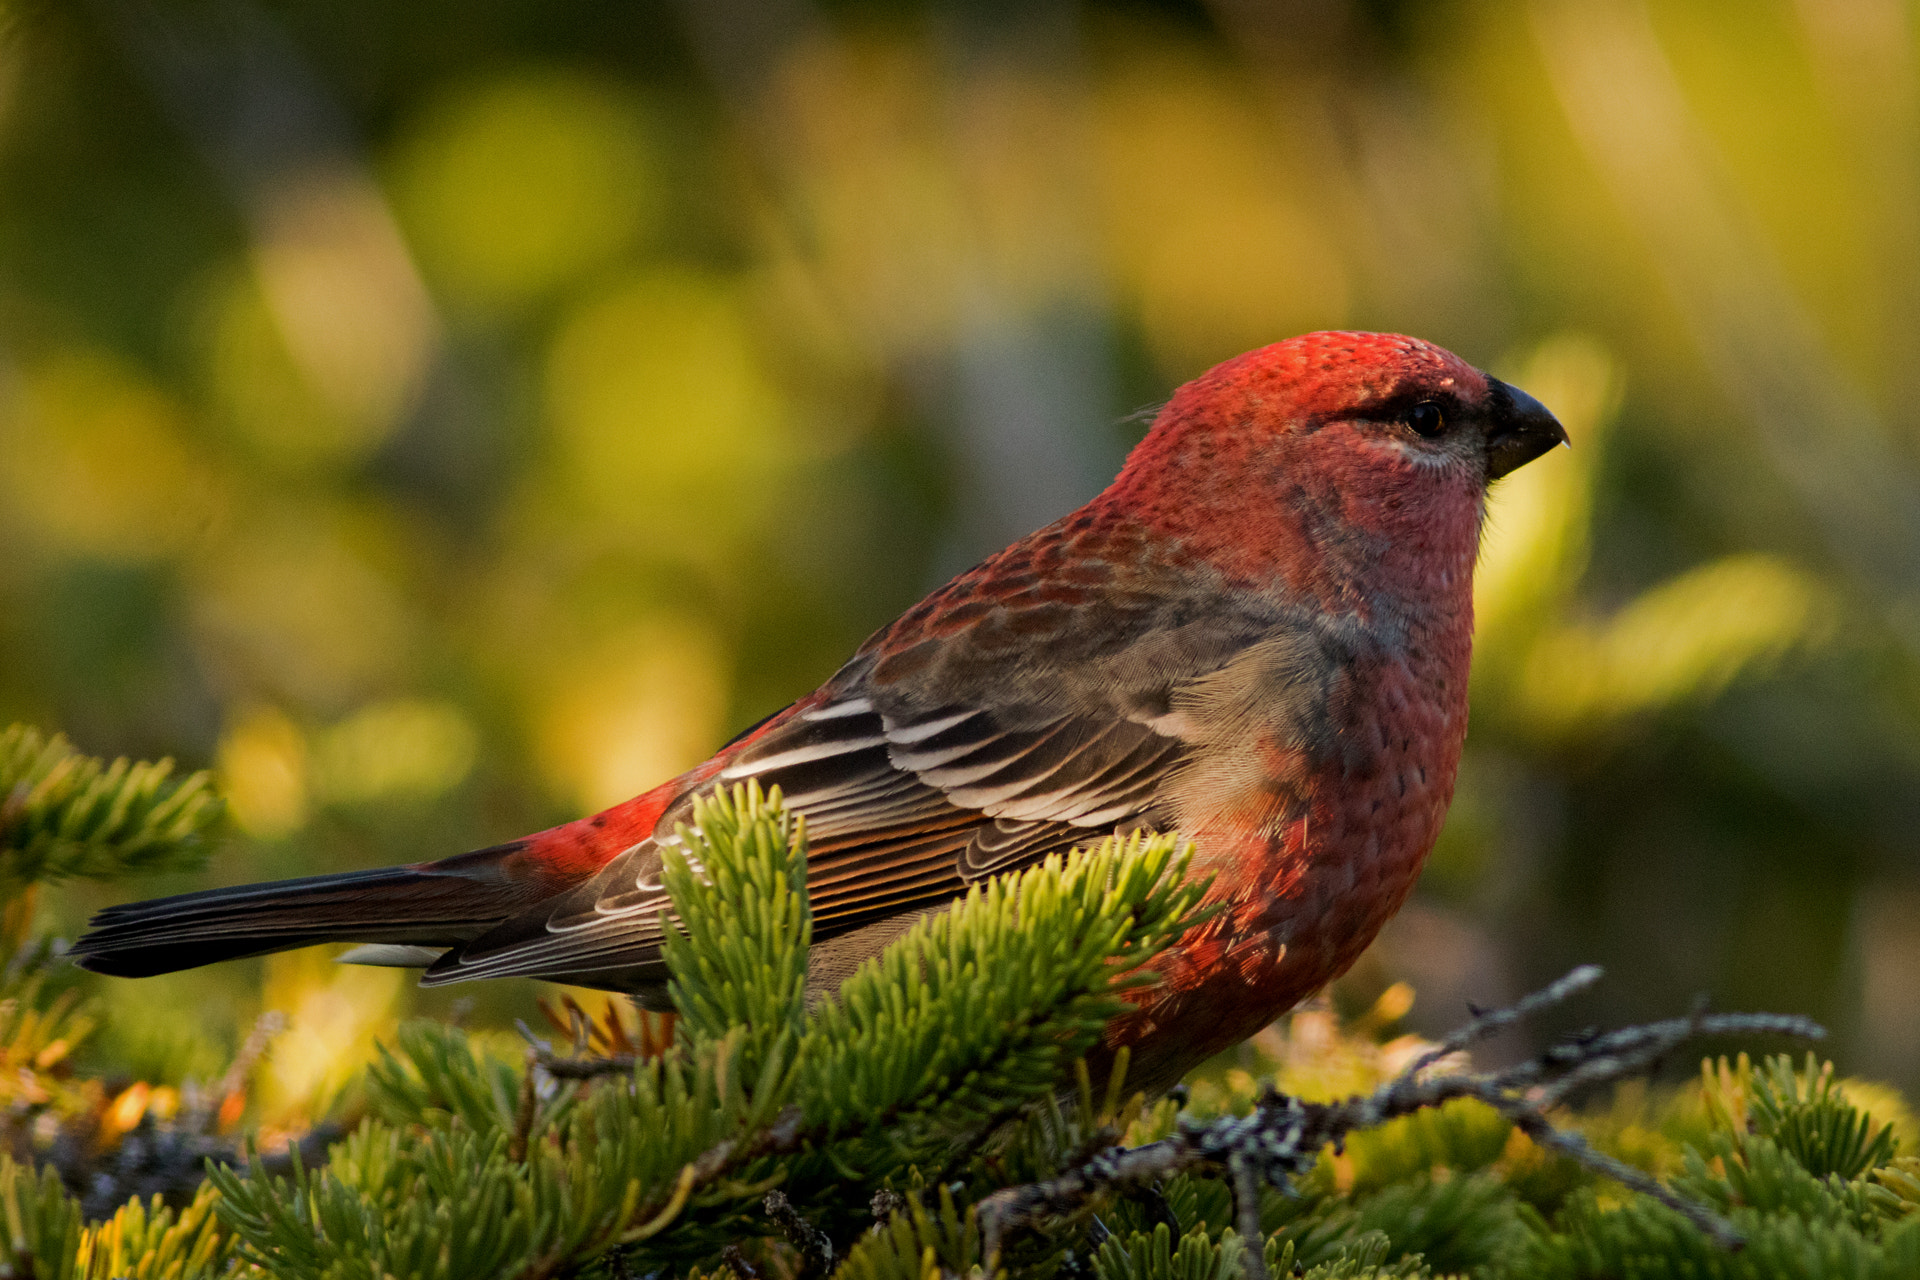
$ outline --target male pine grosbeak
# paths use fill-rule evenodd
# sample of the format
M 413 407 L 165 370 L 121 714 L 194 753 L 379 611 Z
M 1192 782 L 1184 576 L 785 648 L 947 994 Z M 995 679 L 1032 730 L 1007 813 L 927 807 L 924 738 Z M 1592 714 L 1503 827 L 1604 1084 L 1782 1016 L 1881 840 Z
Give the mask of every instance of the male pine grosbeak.
M 748 779 L 779 788 L 808 822 L 814 984 L 835 983 L 918 916 L 946 904 L 983 876 L 1017 869 L 1120 828 L 1180 830 L 1223 910 L 1155 963 L 1163 981 L 1132 996 L 1137 1007 L 1109 1030 L 1110 1046 L 1132 1045 L 1136 1079 L 1164 1085 L 1202 1058 L 1241 1040 L 1348 967 L 1403 901 L 1435 840 L 1451 797 L 1466 725 L 1474 565 L 1488 484 L 1567 439 L 1540 403 L 1431 344 L 1401 336 L 1337 332 L 1309 334 L 1228 360 L 1177 391 L 1106 492 L 940 588 L 871 638 L 831 679 L 684 774 L 601 813 L 521 839 L 433 862 L 194 893 L 105 909 L 72 950 L 82 966 L 135 977 L 320 942 L 368 943 L 349 959 L 425 966 L 424 984 L 520 974 L 635 993 L 646 1005 L 663 1003 L 661 847 L 705 790 Z

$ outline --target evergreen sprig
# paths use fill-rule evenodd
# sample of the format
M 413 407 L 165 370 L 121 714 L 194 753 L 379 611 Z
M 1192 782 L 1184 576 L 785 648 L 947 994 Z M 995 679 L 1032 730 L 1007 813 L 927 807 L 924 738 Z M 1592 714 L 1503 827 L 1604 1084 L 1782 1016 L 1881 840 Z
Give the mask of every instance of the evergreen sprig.
M 0 1228 L 4 1228 L 6 1261 L 10 1273 L 28 1276 L 65 1277 L 73 1275 L 85 1226 L 79 1203 L 65 1191 L 57 1173 L 49 1167 L 37 1172 L 14 1162 L 10 1157 L 0 1156 Z
M 134 762 L 122 757 L 110 763 L 78 753 L 63 736 L 47 737 L 31 727 L 15 724 L 0 733 L 0 884 L 16 893 L 21 886 L 76 877 L 110 879 L 133 873 L 189 868 L 200 864 L 209 833 L 224 810 L 205 771 L 174 779 L 172 761 Z
M 860 1239 L 833 1274 L 836 1280 L 926 1280 L 928 1275 L 981 1277 L 982 1260 L 978 1229 L 972 1212 L 956 1201 L 951 1187 L 943 1186 L 933 1193 L 935 1204 L 930 1211 L 921 1194 L 909 1197 Z
M 952 910 L 923 919 L 874 961 L 863 964 L 813 1020 L 803 1057 L 808 1120 L 832 1136 L 879 1114 L 900 1117 L 887 1141 L 901 1141 L 909 1110 L 936 1132 L 963 1131 L 968 1119 L 995 1116 L 1055 1090 L 1122 1005 L 1118 994 L 1152 978 L 1142 967 L 1192 923 L 1204 885 L 1184 883 L 1186 848 L 1168 837 L 1136 834 L 1066 859 L 1050 857 L 1036 869 L 974 887 Z
M 3 1274 L 42 1280 L 210 1280 L 232 1273 L 233 1242 L 214 1216 L 215 1190 L 205 1184 L 186 1206 L 176 1211 L 158 1198 L 130 1200 L 104 1221 L 88 1224 L 80 1205 L 50 1167 L 37 1174 L 0 1155 L 0 1239 L 4 1240 Z
M 1813 1176 L 1852 1180 L 1892 1159 L 1897 1144 L 1891 1123 L 1874 1130 L 1871 1118 L 1850 1104 L 1840 1090 L 1831 1065 L 1820 1066 L 1809 1053 L 1803 1071 L 1796 1071 L 1785 1057 L 1773 1058 L 1756 1071 L 1741 1063 L 1751 1081 L 1746 1117 L 1753 1132 L 1778 1144 Z
M 1741 1060 L 1705 1071 L 1697 1100 L 1601 1113 L 1576 1141 L 1564 1105 L 1574 1091 L 1621 1077 L 1701 1030 L 1806 1030 L 1791 1018 L 1701 1015 L 1580 1038 L 1516 1069 L 1476 1076 L 1448 1055 L 1593 978 L 1584 972 L 1387 1069 L 1387 1051 L 1353 1038 L 1345 1062 L 1378 1061 L 1371 1092 L 1326 1105 L 1260 1094 L 1258 1080 L 1152 1103 L 1126 1092 L 1124 1051 L 1097 1083 L 1081 1057 L 1160 951 L 1204 913 L 1176 838 L 1133 836 L 987 884 L 916 925 L 834 991 L 809 984 L 804 824 L 749 786 L 702 802 L 667 862 L 669 988 L 683 1016 L 649 1056 L 591 1057 L 579 1025 L 570 1050 L 536 1043 L 521 1060 L 451 1026 L 407 1023 L 368 1073 L 369 1116 L 317 1161 L 318 1142 L 218 1166 L 191 1197 L 129 1201 L 94 1222 L 86 1162 L 31 1169 L 0 1160 L 0 1273 L 92 1280 L 331 1280 L 352 1276 L 532 1280 L 677 1274 L 727 1280 L 1023 1280 L 1228 1280 L 1265 1274 L 1314 1280 L 1691 1279 L 1883 1280 L 1920 1275 L 1920 1167 L 1825 1064 Z M 47 949 L 24 948 L 7 971 L 0 1067 L 35 1094 L 12 1107 L 26 1122 L 98 1087 L 63 1075 L 84 1017 L 39 987 Z M 1006 1233 L 1008 1196 L 1023 1204 L 1020 1233 Z M 1151 1162 L 1181 1144 L 1193 1159 Z M 1250 1175 L 1283 1172 L 1284 1192 Z
M 764 1219 L 761 1200 L 773 1185 L 798 1187 L 786 1229 L 823 1217 L 837 1227 L 886 1180 L 915 1177 L 914 1161 L 976 1141 L 1018 1104 L 1053 1090 L 1158 952 L 1195 918 L 1202 887 L 1180 883 L 1186 857 L 1172 837 L 1135 837 L 988 884 L 916 927 L 808 1011 L 804 828 L 770 795 L 748 786 L 703 800 L 666 862 L 673 917 L 665 949 L 681 1019 L 677 1042 L 660 1058 L 617 1062 L 618 1074 L 582 1071 L 542 1047 L 522 1069 L 475 1051 L 459 1031 L 412 1025 L 369 1075 L 374 1114 L 320 1169 L 283 1176 L 215 1169 L 221 1211 L 252 1264 L 289 1277 L 490 1275 L 528 1279 L 572 1273 L 617 1255 L 629 1269 L 650 1270 L 707 1258 Z M 934 1213 L 929 1229 L 978 1249 L 978 1233 Z
M 1493 1280 L 1880 1280 L 1920 1275 L 1920 1162 L 1896 1155 L 1896 1146 L 1835 1080 L 1830 1064 L 1795 1064 L 1781 1055 L 1757 1065 L 1721 1063 L 1703 1073 L 1708 1128 L 1701 1132 L 1699 1107 L 1685 1096 L 1645 1105 L 1628 1127 L 1674 1150 L 1677 1190 L 1723 1213 L 1744 1244 L 1730 1250 L 1678 1211 L 1646 1195 L 1628 1195 L 1591 1176 L 1542 1199 L 1541 1163 L 1558 1157 L 1519 1136 L 1484 1103 L 1464 1099 L 1445 1104 L 1460 1120 L 1421 1131 L 1407 1117 L 1372 1130 L 1342 1155 L 1327 1149 L 1289 1195 L 1263 1193 L 1258 1216 L 1267 1275 L 1301 1277 L 1477 1277 Z M 1093 1245 L 1081 1266 L 1100 1280 L 1177 1280 L 1253 1273 L 1229 1184 L 1188 1170 L 1148 1185 L 1111 1182 L 1065 1254 Z M 1848 1177 L 1816 1171 L 1832 1157 L 1816 1144 L 1794 1152 L 1748 1119 L 1762 1090 L 1775 1096 L 1778 1121 L 1834 1134 L 1872 1134 L 1864 1148 L 1879 1162 Z M 1487 1162 L 1488 1121 L 1499 1123 L 1509 1138 L 1497 1160 Z M 1222 1267 L 1230 1247 L 1239 1254 L 1238 1271 Z M 976 1214 L 990 1218 L 996 1206 L 982 1204 Z
M 778 791 L 766 796 L 753 786 L 730 795 L 696 799 L 692 828 L 682 827 L 663 852 L 663 881 L 673 901 L 678 927 L 666 930 L 663 951 L 672 976 L 668 986 L 684 1032 L 694 1043 L 719 1041 L 739 1026 L 751 1029 L 738 1065 L 751 1074 L 769 1060 L 790 1066 L 803 1029 L 811 919 L 807 892 L 804 822 L 782 808 Z

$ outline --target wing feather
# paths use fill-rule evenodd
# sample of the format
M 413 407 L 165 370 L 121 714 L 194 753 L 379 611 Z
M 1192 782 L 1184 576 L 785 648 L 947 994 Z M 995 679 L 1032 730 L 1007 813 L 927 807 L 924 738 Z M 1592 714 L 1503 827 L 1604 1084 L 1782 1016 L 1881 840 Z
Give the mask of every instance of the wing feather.
M 1239 595 L 1195 590 L 1183 597 L 1149 592 L 1089 603 L 1077 613 L 1035 596 L 979 605 L 962 597 L 944 622 L 938 596 L 865 648 L 818 694 L 756 726 L 723 751 L 719 770 L 690 775 L 686 792 L 663 813 L 652 837 L 618 855 L 587 883 L 510 919 L 439 958 L 424 982 L 526 973 L 628 989 L 665 979 L 659 951 L 668 898 L 661 887 L 661 854 L 703 790 L 748 779 L 779 789 L 808 823 L 809 889 L 817 941 L 950 900 L 981 876 L 1013 870 L 1090 839 L 1101 829 L 1171 826 L 1170 781 L 1188 776 L 1196 744 L 1233 759 L 1257 731 L 1319 753 L 1333 749 L 1329 677 L 1356 640 L 1327 628 L 1317 615 Z M 1060 623 L 1051 665 L 1010 662 L 1005 644 L 1023 609 Z
M 721 784 L 750 778 L 782 789 L 790 805 L 807 818 L 810 892 L 816 937 L 829 937 L 877 918 L 946 901 L 979 876 L 1017 867 L 1087 839 L 1087 827 L 1073 823 L 1075 796 L 1087 783 L 1097 783 L 1105 806 L 1116 768 L 1138 773 L 1143 738 L 1178 747 L 1141 725 L 1059 718 L 1024 731 L 1004 732 L 982 708 L 947 708 L 921 718 L 891 720 L 853 698 L 790 716 L 752 738 L 717 776 Z M 666 895 L 659 882 L 663 833 L 690 819 L 690 803 L 669 809 L 655 837 L 620 855 L 584 887 L 550 903 L 538 919 L 514 918 L 441 958 L 422 980 L 432 983 L 527 973 L 579 977 L 657 965 Z M 988 853 L 974 849 L 983 834 L 994 836 Z M 999 809 L 1011 810 L 1011 819 L 995 821 Z

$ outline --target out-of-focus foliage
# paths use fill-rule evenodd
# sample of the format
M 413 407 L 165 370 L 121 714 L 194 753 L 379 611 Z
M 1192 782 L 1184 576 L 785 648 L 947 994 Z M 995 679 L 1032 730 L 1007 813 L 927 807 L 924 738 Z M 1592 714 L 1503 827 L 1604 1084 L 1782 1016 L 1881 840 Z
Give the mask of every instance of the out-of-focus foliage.
M 8 8 L 0 85 L 0 720 L 61 725 L 89 750 L 213 767 L 237 832 L 208 872 L 157 877 L 147 892 L 420 859 L 508 839 L 652 786 L 826 676 L 866 633 L 960 567 L 1091 495 L 1144 427 L 1134 413 L 1219 358 L 1312 327 L 1390 328 L 1433 338 L 1529 388 L 1564 418 L 1575 444 L 1501 482 L 1490 505 L 1470 741 L 1449 826 L 1416 897 L 1342 991 L 1354 1006 L 1407 978 L 1427 1033 L 1589 960 L 1614 974 L 1597 1016 L 1625 1022 L 1680 990 L 1820 1016 L 1847 1064 L 1920 1085 L 1920 394 L 1920 38 L 1908 4 L 1586 0 L 787 4 L 765 20 L 722 2 L 146 6 L 106 0 Z M 398 1017 L 453 1011 L 489 1028 L 530 1012 L 526 983 L 433 992 L 297 956 L 99 988 L 108 1016 L 92 1051 L 159 1079 L 217 1072 L 267 1006 L 289 1016 L 276 1097 L 350 1080 Z M 75 883 L 43 898 L 44 923 L 65 932 L 127 887 Z
M 102 1221 L 87 1222 L 79 1204 L 62 1186 L 59 1176 L 49 1167 L 37 1177 L 5 1156 L 0 1156 L 0 1230 L 4 1236 L 6 1274 L 31 1277 L 35 1280 L 208 1280 L 236 1273 L 233 1236 L 222 1230 L 213 1210 L 219 1193 L 208 1183 L 179 1211 L 164 1205 L 158 1195 L 146 1203 L 135 1197 Z
M 486 1059 L 459 1031 L 416 1023 L 371 1077 L 374 1113 L 316 1172 L 296 1167 L 291 1178 L 215 1170 L 221 1211 L 254 1263 L 276 1276 L 567 1276 L 616 1255 L 630 1271 L 703 1259 L 745 1233 L 766 1191 L 785 1185 L 813 1226 L 846 1236 L 870 1211 L 872 1192 L 952 1162 L 1021 1106 L 1052 1097 L 1153 957 L 1195 919 L 1201 886 L 1180 883 L 1187 862 L 1172 836 L 1138 836 L 988 884 L 945 913 L 916 926 L 809 1011 L 805 981 L 810 926 L 801 825 L 753 788 L 698 803 L 682 857 L 670 857 L 665 879 L 681 932 L 667 949 L 680 1035 L 663 1053 L 584 1084 Z
M 138 873 L 197 867 L 204 855 L 205 835 L 222 813 L 206 772 L 171 781 L 172 761 L 134 763 L 125 758 L 108 763 L 79 754 L 61 737 L 46 738 L 26 725 L 15 725 L 0 732 L 0 875 L 13 895 L 34 884 L 81 876 L 105 880 Z
M 644 1271 L 890 1277 L 1089 1274 L 1104 1280 L 1231 1280 L 1262 1258 L 1269 1274 L 1333 1279 L 1543 1276 L 1905 1277 L 1920 1260 L 1920 1165 L 1899 1154 L 1906 1115 L 1897 1095 L 1836 1081 L 1831 1064 L 1707 1064 L 1697 1093 L 1627 1092 L 1582 1122 L 1597 1143 L 1728 1218 L 1749 1243 L 1732 1254 L 1666 1207 L 1618 1191 L 1536 1146 L 1491 1107 L 1458 1101 L 1352 1134 L 1288 1188 L 1267 1188 L 1239 1214 L 1228 1182 L 1193 1172 L 1098 1197 L 1094 1209 L 1027 1221 L 989 1257 L 975 1206 L 1001 1188 L 1060 1175 L 1108 1147 L 1165 1137 L 1184 1105 L 1197 1115 L 1242 1112 L 1269 1086 L 1328 1098 L 1369 1090 L 1432 1055 L 1429 1041 L 1386 1034 L 1410 1009 L 1411 992 L 1396 984 L 1345 1029 L 1321 1003 L 1269 1029 L 1179 1100 L 1126 1097 L 1124 1050 L 1097 1097 L 1083 1054 L 1162 948 L 1206 913 L 1176 836 L 1137 834 L 985 885 L 911 929 L 834 991 L 810 1000 L 805 969 L 811 931 L 802 822 L 751 785 L 701 801 L 665 871 L 675 921 L 666 955 L 678 1014 L 665 1034 L 567 1004 L 572 1055 L 538 1047 L 517 1065 L 497 1052 L 495 1037 L 425 1020 L 405 1025 L 353 1092 L 366 1108 L 345 1140 L 286 1131 L 326 1109 L 348 1118 L 325 1077 L 306 1073 L 306 1098 L 249 1106 L 249 1082 L 274 1030 L 262 1026 L 216 1084 L 112 1084 L 75 1068 L 75 1049 L 93 1029 L 44 940 L 27 936 L 33 884 L 6 885 L 6 968 L 0 972 L 7 1150 L 0 1153 L 0 1270 L 88 1280 L 371 1274 L 401 1278 L 611 1276 Z M 89 798 L 74 790 L 47 811 L 57 828 Z M 242 1124 L 287 1149 L 275 1158 L 233 1133 Z M 1874 1096 L 1900 1119 L 1880 1124 L 1860 1103 Z
M 1124 1096 L 1124 1054 L 1098 1101 L 1081 1060 L 1140 967 L 1195 918 L 1199 887 L 1181 884 L 1175 838 L 1136 836 L 994 883 L 913 930 L 810 1010 L 804 964 L 810 932 L 802 828 L 770 797 L 745 787 L 702 804 L 666 877 L 680 928 L 667 954 L 680 1015 L 675 1039 L 655 1055 L 610 1062 L 537 1051 L 518 1067 L 442 1023 L 411 1023 L 369 1078 L 372 1114 L 313 1171 L 296 1158 L 289 1177 L 217 1166 L 182 1215 L 134 1201 L 106 1223 L 89 1226 L 60 1182 L 0 1164 L 0 1198 L 15 1252 L 54 1274 L 105 1275 L 94 1258 L 152 1273 L 212 1274 L 559 1277 L 660 1271 L 885 1278 L 1093 1275 L 1103 1280 L 1234 1280 L 1257 1248 L 1271 1275 L 1320 1277 L 1553 1276 L 1901 1277 L 1920 1255 L 1920 1206 L 1894 1131 L 1862 1111 L 1826 1063 L 1708 1064 L 1698 1091 L 1628 1095 L 1588 1122 L 1595 1139 L 1728 1217 L 1749 1243 L 1733 1253 L 1667 1207 L 1616 1190 L 1533 1144 L 1491 1107 L 1460 1100 L 1354 1134 L 1289 1188 L 1266 1188 L 1243 1220 L 1228 1181 L 1201 1172 L 1107 1191 L 1086 1211 L 1025 1220 L 989 1257 L 975 1208 L 1000 1188 L 1059 1175 L 1114 1143 L 1143 1143 L 1168 1134 L 1183 1103 Z M 1415 1038 L 1377 1039 L 1408 1007 L 1401 991 L 1344 1031 L 1317 1008 L 1264 1039 L 1273 1056 L 1201 1088 L 1185 1103 L 1196 1115 L 1245 1110 L 1270 1083 L 1329 1093 L 1379 1085 L 1433 1048 Z M 981 984 L 978 973 L 1039 979 Z
M 1835 1079 L 1832 1064 L 1773 1057 L 1757 1065 L 1745 1057 L 1706 1062 L 1693 1088 L 1628 1088 L 1566 1123 L 1576 1122 L 1593 1144 L 1723 1213 L 1748 1241 L 1739 1252 L 1723 1249 L 1670 1209 L 1625 1192 L 1538 1148 L 1494 1111 L 1475 1101 L 1457 1101 L 1356 1134 L 1343 1151 L 1327 1151 L 1290 1197 L 1269 1196 L 1261 1214 L 1270 1274 L 1427 1276 L 1574 1277 L 1899 1277 L 1920 1262 L 1920 1182 L 1892 1124 L 1881 1124 L 1867 1108 L 1873 1088 Z M 1258 1061 L 1194 1089 L 1193 1111 L 1245 1110 L 1266 1082 L 1331 1097 L 1385 1081 L 1430 1045 L 1411 1036 L 1378 1042 L 1378 1030 L 1405 1010 L 1398 996 L 1344 1029 L 1323 1008 L 1298 1012 L 1262 1039 Z M 1226 1186 L 1183 1177 L 1099 1215 L 1114 1232 L 1092 1259 L 1102 1278 L 1220 1275 L 1226 1253 L 1239 1249 Z M 1128 1140 L 1163 1131 L 1168 1116 L 1143 1118 Z
M 0 736 L 0 789 L 10 796 L 13 825 L 1 832 L 7 869 L 0 888 L 0 1274 L 83 1280 L 201 1280 L 229 1272 L 233 1241 L 213 1218 L 214 1189 L 201 1184 L 207 1157 L 232 1158 L 237 1146 L 220 1132 L 234 1129 L 247 1110 L 247 1082 L 261 1046 L 252 1044 L 217 1083 L 171 1085 L 107 1077 L 76 1068 L 96 1025 L 97 1004 L 85 997 L 52 941 L 32 929 L 39 885 L 76 874 L 109 879 L 165 866 L 192 865 L 221 806 L 204 773 L 168 784 L 169 763 L 117 761 L 111 766 L 76 753 L 65 741 L 17 725 Z

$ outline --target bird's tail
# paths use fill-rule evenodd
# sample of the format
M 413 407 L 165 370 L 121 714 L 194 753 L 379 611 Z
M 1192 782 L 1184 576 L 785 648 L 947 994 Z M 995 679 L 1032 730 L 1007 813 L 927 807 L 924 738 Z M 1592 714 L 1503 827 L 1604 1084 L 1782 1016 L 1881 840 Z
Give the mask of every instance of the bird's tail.
M 528 887 L 501 873 L 501 864 L 524 846 L 517 842 L 433 863 L 285 880 L 184 894 L 107 908 L 92 918 L 90 931 L 73 944 L 70 954 L 81 967 L 110 975 L 141 977 L 319 943 L 346 942 L 432 948 L 452 947 L 479 935 L 527 903 Z

